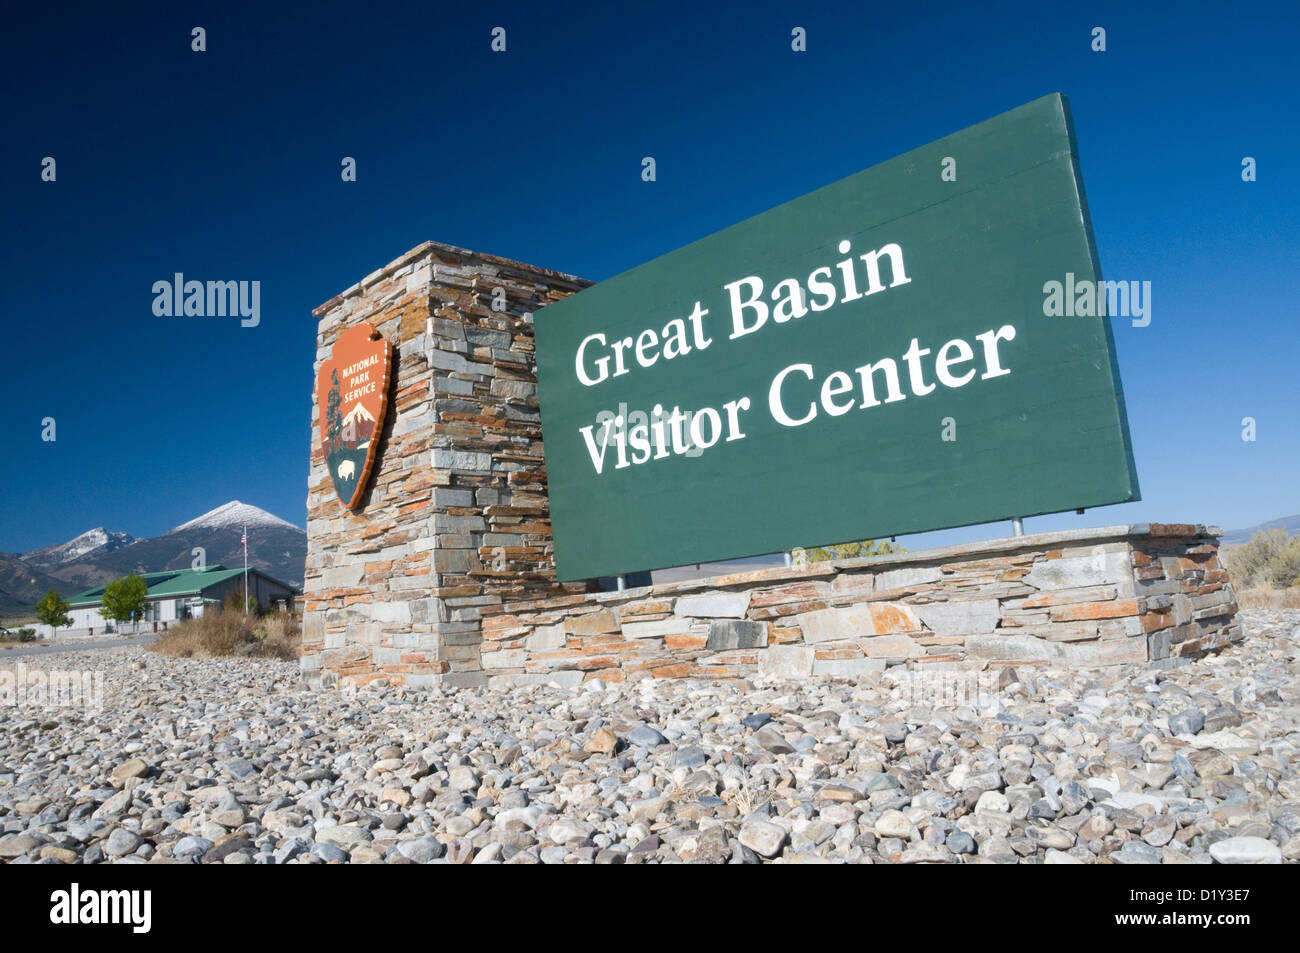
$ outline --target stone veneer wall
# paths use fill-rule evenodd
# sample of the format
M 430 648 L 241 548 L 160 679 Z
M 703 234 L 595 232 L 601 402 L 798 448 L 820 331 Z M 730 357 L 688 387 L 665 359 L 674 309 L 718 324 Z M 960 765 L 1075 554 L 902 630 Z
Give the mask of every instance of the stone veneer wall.
M 533 350 L 532 312 L 589 285 L 580 278 L 432 242 L 420 245 L 318 308 L 317 369 L 343 329 L 366 320 L 393 345 L 395 366 L 381 442 L 368 489 L 356 514 L 345 509 L 335 494 L 319 445 L 319 413 L 313 392 L 302 669 L 309 684 L 358 684 L 378 677 L 419 687 L 441 681 L 462 685 L 481 684 L 479 613 L 504 601 L 585 591 L 586 587 L 555 585 Z M 504 293 L 504 310 L 494 309 L 499 289 Z
M 319 307 L 317 369 L 343 329 L 367 320 L 392 343 L 395 368 L 374 471 L 357 513 L 345 510 L 335 493 L 319 447 L 318 412 L 313 394 L 302 672 L 311 685 L 354 685 L 381 678 L 411 686 L 485 684 L 488 680 L 609 681 L 650 676 L 741 677 L 760 673 L 846 678 L 899 662 L 914 666 L 977 665 L 1044 661 L 1079 666 L 1172 659 L 1217 648 L 1241 637 L 1232 590 L 1218 557 L 1217 528 L 1189 525 L 1128 526 L 1022 537 L 945 549 L 772 570 L 608 593 L 590 593 L 586 584 L 556 585 L 536 386 L 532 312 L 588 285 L 571 276 L 436 243 L 424 243 Z
M 849 677 L 893 665 L 952 667 L 1039 663 L 1087 667 L 1129 662 L 1168 665 L 1241 639 L 1234 595 L 1218 553 L 1216 526 L 1151 524 L 1033 535 L 949 548 L 760 571 L 618 592 L 566 596 L 483 611 L 482 665 L 492 683 L 537 681 L 576 684 L 596 677 L 607 682 L 646 677 L 736 678 L 756 675 Z

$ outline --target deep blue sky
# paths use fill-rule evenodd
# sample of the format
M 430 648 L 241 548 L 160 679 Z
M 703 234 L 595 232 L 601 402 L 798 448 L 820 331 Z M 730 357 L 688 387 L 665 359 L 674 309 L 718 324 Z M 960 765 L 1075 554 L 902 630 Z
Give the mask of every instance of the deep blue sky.
M 235 497 L 304 525 L 315 306 L 427 238 L 603 279 L 813 189 L 1055 90 L 1070 96 L 1104 276 L 1153 281 L 1153 321 L 1147 329 L 1115 324 L 1143 502 L 1030 521 L 1028 530 L 1150 519 L 1212 521 L 1233 528 L 1300 511 L 1299 242 L 1296 4 L 1169 5 L 1164 11 L 1132 10 L 1133 4 L 912 4 L 734 4 L 715 10 L 671 4 L 393 6 L 320 2 L 294 10 L 210 4 L 23 6 L 0 36 L 5 125 L 0 174 L 5 365 L 0 550 L 19 551 L 63 540 L 95 525 L 151 536 Z M 190 278 L 261 280 L 262 325 L 244 330 L 234 318 L 155 318 L 151 285 L 180 270 Z M 1006 526 L 983 526 L 907 540 L 911 546 L 1004 534 Z M 340 182 L 340 159 L 357 157 L 359 182 Z M 809 52 L 790 52 L 791 27 L 807 28 Z M 491 28 L 508 29 L 508 53 L 489 51 Z M 640 158 L 657 157 L 658 182 L 640 181 Z M 190 51 L 191 27 L 207 28 L 208 52 Z M 1240 181 L 1244 155 L 1258 159 L 1258 182 Z M 1108 52 L 1090 51 L 1092 27 L 1107 28 Z M 45 155 L 57 158 L 57 183 L 39 181 Z M 41 418 L 57 418 L 57 442 L 41 442 Z M 1242 417 L 1258 420 L 1258 441 L 1241 441 Z

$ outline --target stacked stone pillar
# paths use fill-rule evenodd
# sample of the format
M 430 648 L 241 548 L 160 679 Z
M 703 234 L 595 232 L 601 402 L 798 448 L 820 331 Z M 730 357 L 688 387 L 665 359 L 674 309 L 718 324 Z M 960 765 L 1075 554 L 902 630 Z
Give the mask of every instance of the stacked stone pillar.
M 319 445 L 319 409 L 313 395 L 302 670 L 310 685 L 357 685 L 378 678 L 419 688 L 442 682 L 464 687 L 484 683 L 479 647 L 480 613 L 493 606 L 586 591 L 584 586 L 556 586 L 534 362 L 532 313 L 588 285 L 579 278 L 430 241 L 408 252 L 318 308 L 317 368 L 344 329 L 367 321 L 392 343 L 395 364 L 387 418 L 376 431 L 380 445 L 368 488 L 356 512 L 345 509 L 335 493 Z

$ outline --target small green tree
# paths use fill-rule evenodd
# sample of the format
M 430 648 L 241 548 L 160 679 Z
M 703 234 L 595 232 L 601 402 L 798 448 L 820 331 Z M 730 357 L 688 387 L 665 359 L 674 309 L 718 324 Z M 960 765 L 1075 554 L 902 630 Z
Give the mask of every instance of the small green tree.
M 117 622 L 125 622 L 133 619 L 140 620 L 147 605 L 147 583 L 138 575 L 133 573 L 105 585 L 102 600 L 102 614 L 107 618 Z
M 59 595 L 55 590 L 51 589 L 45 595 L 34 607 L 39 621 L 51 627 L 53 631 L 61 627 L 67 627 L 73 625 L 73 620 L 69 614 L 70 604 Z
M 811 548 L 804 550 L 808 562 L 813 563 L 817 562 L 905 552 L 905 547 L 890 541 L 865 540 L 854 542 Z

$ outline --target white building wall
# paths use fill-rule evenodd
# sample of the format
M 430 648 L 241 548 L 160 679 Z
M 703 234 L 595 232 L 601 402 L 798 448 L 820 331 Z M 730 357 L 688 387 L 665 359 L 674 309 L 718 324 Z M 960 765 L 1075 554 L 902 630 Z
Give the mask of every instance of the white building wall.
M 71 627 L 60 627 L 56 629 L 46 624 L 40 623 L 29 626 L 36 629 L 39 638 L 44 639 L 88 635 L 92 626 L 96 634 L 101 633 L 105 625 L 105 621 L 100 613 L 98 607 L 69 609 L 68 614 L 74 622 Z
M 52 631 L 52 627 L 42 624 L 32 624 L 40 639 L 79 637 L 104 635 L 111 624 L 114 634 L 131 634 L 136 630 L 132 623 L 108 623 L 97 607 L 69 609 L 69 615 L 73 621 L 73 625 Z M 139 626 L 140 633 L 153 631 L 153 617 L 169 627 L 181 619 L 181 607 L 193 597 L 181 597 L 151 601 L 149 610 Z M 263 608 L 268 608 L 272 600 L 292 599 L 292 591 L 265 578 L 260 573 L 249 572 L 250 591 Z M 205 590 L 205 596 L 222 602 L 228 593 L 242 592 L 242 577 L 236 577 Z M 191 606 L 191 615 L 202 616 L 205 607 L 200 603 Z
M 41 639 L 79 637 L 84 637 L 91 634 L 103 635 L 110 624 L 102 615 L 99 607 L 69 609 L 68 614 L 74 622 L 70 627 L 60 627 L 52 631 L 52 626 L 37 623 L 32 625 Z M 156 612 L 159 621 L 174 624 L 178 619 L 176 599 L 162 599 L 151 605 L 151 609 Z M 133 634 L 136 628 L 130 621 L 122 623 L 111 623 L 114 634 Z M 139 628 L 141 633 L 152 631 L 153 624 L 146 609 L 146 619 L 141 621 Z

